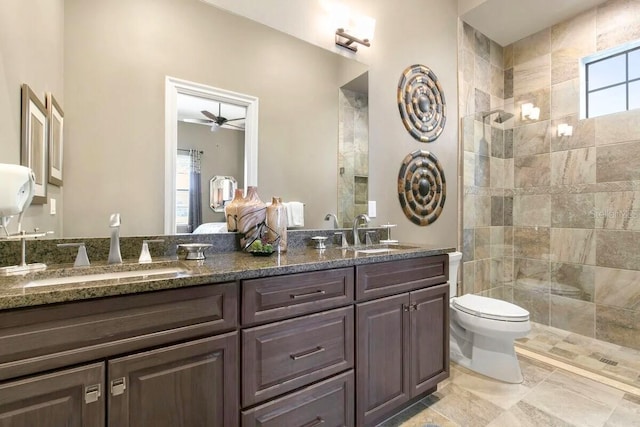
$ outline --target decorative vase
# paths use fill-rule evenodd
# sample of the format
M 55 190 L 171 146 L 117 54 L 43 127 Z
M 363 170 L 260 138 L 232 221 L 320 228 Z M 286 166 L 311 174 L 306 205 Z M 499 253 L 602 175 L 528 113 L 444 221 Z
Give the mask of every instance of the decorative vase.
M 280 252 L 285 252 L 287 249 L 287 217 L 286 208 L 279 197 L 273 197 L 271 205 L 267 207 L 266 220 L 267 229 L 266 234 L 266 238 L 268 242 L 278 242 L 274 247 Z
M 256 186 L 249 186 L 247 189 L 247 195 L 237 207 L 237 231 L 242 234 L 241 243 L 243 250 L 248 247 L 257 239 L 261 239 L 266 217 L 266 204 L 259 199 Z
M 236 189 L 232 201 L 227 204 L 224 208 L 227 227 L 227 232 L 234 232 L 238 231 L 238 207 L 242 204 L 244 200 L 243 193 L 243 189 Z

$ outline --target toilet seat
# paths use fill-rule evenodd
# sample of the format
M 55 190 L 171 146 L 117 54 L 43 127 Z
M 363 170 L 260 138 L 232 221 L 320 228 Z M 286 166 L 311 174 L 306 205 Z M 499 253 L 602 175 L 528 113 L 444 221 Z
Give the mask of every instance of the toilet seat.
M 470 315 L 493 320 L 512 322 L 525 322 L 529 320 L 529 312 L 521 307 L 504 301 L 472 294 L 467 294 L 460 297 L 452 298 L 451 303 L 455 308 Z

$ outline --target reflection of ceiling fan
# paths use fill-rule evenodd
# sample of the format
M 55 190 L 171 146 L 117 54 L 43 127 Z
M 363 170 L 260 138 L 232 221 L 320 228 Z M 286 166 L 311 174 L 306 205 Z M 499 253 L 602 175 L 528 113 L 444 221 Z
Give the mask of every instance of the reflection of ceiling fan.
M 220 127 L 224 125 L 238 129 L 244 130 L 244 127 L 228 123 L 231 122 L 240 120 L 244 120 L 246 118 L 242 117 L 233 119 L 227 119 L 221 115 L 221 104 L 217 104 L 219 105 L 219 111 L 218 116 L 206 110 L 202 110 L 201 113 L 208 119 L 184 119 L 185 122 L 197 123 L 202 124 L 211 125 L 211 130 L 214 131 Z

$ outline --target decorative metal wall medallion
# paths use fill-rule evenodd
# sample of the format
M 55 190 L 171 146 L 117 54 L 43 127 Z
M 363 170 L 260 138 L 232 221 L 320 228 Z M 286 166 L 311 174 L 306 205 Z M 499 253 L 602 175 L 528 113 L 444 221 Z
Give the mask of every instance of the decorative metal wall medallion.
M 405 70 L 400 80 L 397 91 L 397 100 L 402 121 L 405 127 L 414 138 L 421 142 L 431 142 L 438 138 L 442 132 L 446 121 L 446 108 L 444 95 L 441 85 L 434 73 L 426 66 L 417 64 L 410 67 Z
M 431 152 L 423 150 L 418 150 L 411 153 L 404 158 L 398 177 L 398 192 L 400 204 L 405 214 L 409 220 L 418 225 L 423 226 L 433 223 L 441 214 L 446 198 L 446 185 L 444 173 L 441 163 Z

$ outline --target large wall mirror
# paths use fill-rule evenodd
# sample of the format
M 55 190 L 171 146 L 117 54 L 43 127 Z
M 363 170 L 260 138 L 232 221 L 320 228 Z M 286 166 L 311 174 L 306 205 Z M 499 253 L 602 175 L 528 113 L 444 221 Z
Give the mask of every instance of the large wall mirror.
M 339 213 L 339 200 L 352 198 L 342 188 L 338 198 L 338 182 L 341 178 L 339 160 L 340 104 L 361 98 L 349 94 L 342 100 L 339 89 L 368 71 L 366 66 L 354 60 L 312 45 L 288 35 L 197 0 L 158 0 L 151 3 L 138 0 L 112 0 L 105 2 L 66 0 L 64 9 L 64 69 L 65 163 L 63 237 L 96 237 L 108 235 L 108 219 L 111 212 L 121 212 L 123 236 L 164 234 L 165 230 L 165 120 L 167 116 L 165 86 L 167 76 L 253 96 L 259 100 L 257 170 L 258 193 L 265 202 L 276 196 L 286 201 L 305 202 L 305 228 L 322 228 L 326 212 Z M 361 190 L 367 182 L 354 167 L 352 180 Z M 220 150 L 214 145 L 203 154 L 215 157 Z M 203 185 L 204 208 L 208 209 L 208 189 Z M 359 148 L 356 161 L 368 163 Z M 225 171 L 211 171 L 212 175 L 228 175 Z

